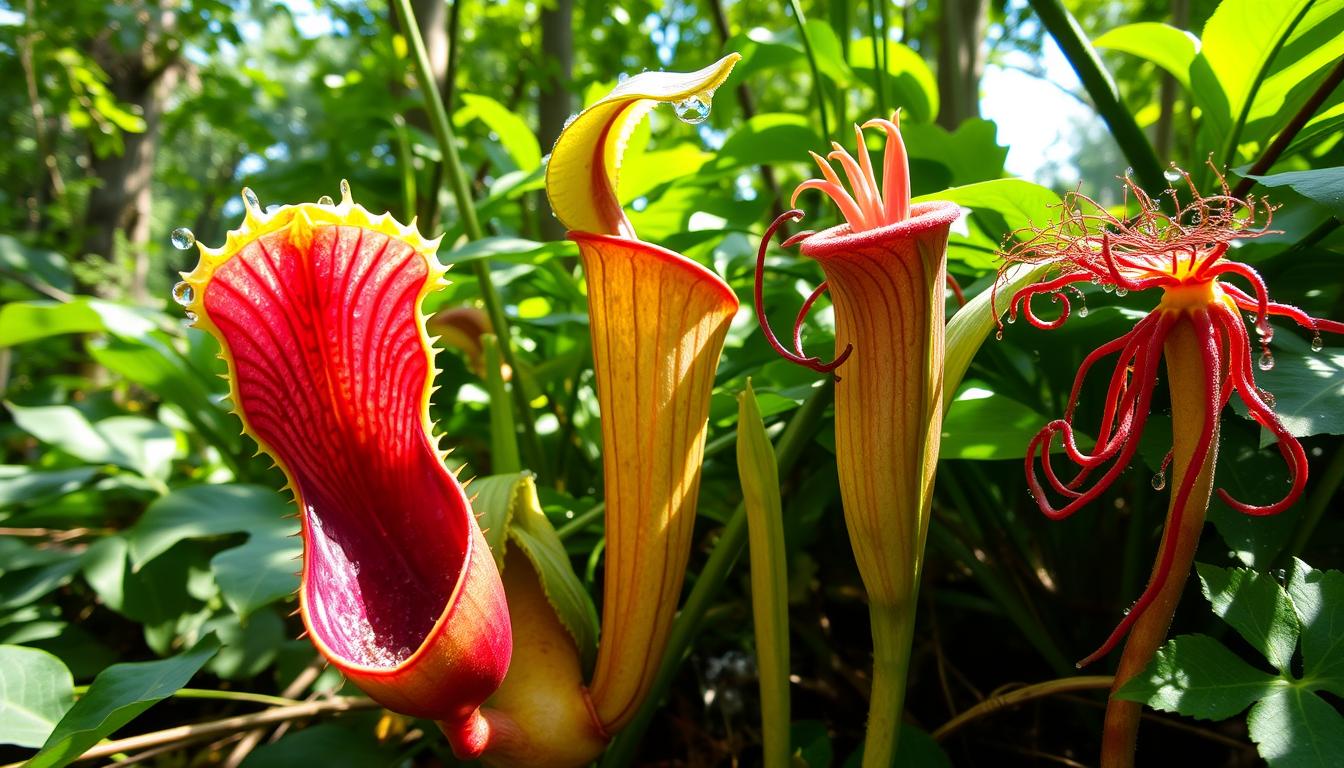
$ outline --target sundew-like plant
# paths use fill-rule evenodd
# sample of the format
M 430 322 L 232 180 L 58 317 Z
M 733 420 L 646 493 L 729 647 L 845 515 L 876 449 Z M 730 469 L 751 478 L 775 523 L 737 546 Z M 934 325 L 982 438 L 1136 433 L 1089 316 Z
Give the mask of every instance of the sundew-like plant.
M 1218 194 L 1201 196 L 1188 174 L 1180 173 L 1185 188 L 1168 187 L 1170 213 L 1126 176 L 1124 213 L 1118 216 L 1079 192 L 1066 196 L 1053 223 L 1034 229 L 1004 253 L 1005 268 L 1018 263 L 1045 267 L 1041 280 L 1011 293 L 1006 321 L 1022 317 L 1039 329 L 1059 328 L 1070 317 L 1071 295 L 1082 296 L 1078 286 L 1097 285 L 1120 296 L 1160 289 L 1159 304 L 1127 333 L 1096 348 L 1081 363 L 1062 418 L 1049 422 L 1027 446 L 1027 482 L 1041 511 L 1052 520 L 1067 518 L 1093 502 L 1116 481 L 1138 451 L 1163 361 L 1171 399 L 1173 444 L 1153 485 L 1161 490 L 1170 466 L 1172 492 L 1162 542 L 1147 587 L 1101 646 L 1078 663 L 1081 668 L 1104 657 L 1129 635 L 1115 678 L 1116 691 L 1148 664 L 1165 636 L 1193 560 L 1215 482 L 1220 413 L 1234 395 L 1273 438 L 1289 467 L 1290 485 L 1283 498 L 1264 505 L 1238 500 L 1219 487 L 1216 493 L 1228 506 L 1249 516 L 1279 514 L 1300 498 L 1307 479 L 1307 457 L 1301 445 L 1274 412 L 1274 397 L 1256 384 L 1255 369 L 1273 368 L 1271 316 L 1288 318 L 1309 333 L 1314 351 L 1323 348 L 1321 332 L 1344 333 L 1344 324 L 1312 317 L 1296 307 L 1272 301 L 1265 282 L 1251 266 L 1230 258 L 1233 244 L 1269 234 L 1274 208 L 1265 200 L 1234 198 L 1224 182 Z M 1108 706 L 1102 753 L 1103 766 L 1132 765 L 1140 711 L 1136 702 L 1113 698 Z M 1113 356 L 1116 362 L 1107 379 L 1104 407 L 1092 446 L 1081 446 L 1073 418 L 1084 383 L 1096 364 Z M 1032 306 L 1034 297 L 1049 296 L 1059 309 L 1055 319 L 1043 320 Z M 1071 470 L 1058 469 L 1052 450 L 1058 439 Z M 1249 312 L 1260 343 L 1253 345 L 1241 312 Z

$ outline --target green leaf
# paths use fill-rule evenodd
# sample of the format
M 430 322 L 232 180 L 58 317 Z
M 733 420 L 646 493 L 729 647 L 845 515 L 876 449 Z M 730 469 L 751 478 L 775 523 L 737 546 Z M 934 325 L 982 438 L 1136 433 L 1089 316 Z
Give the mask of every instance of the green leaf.
M 963 378 L 981 344 L 995 327 L 997 316 L 1007 310 L 1007 301 L 1001 301 L 998 306 L 991 309 L 994 291 L 984 290 L 970 300 L 954 314 L 947 324 L 945 332 L 944 381 L 944 408 L 947 412 Z M 1030 267 L 1026 265 L 1018 265 L 1007 272 L 999 293 L 1007 297 L 1036 280 L 1043 271 L 1045 267 Z
M 184 539 L 209 537 L 242 532 L 271 532 L 277 530 L 292 531 L 296 526 L 284 517 L 293 513 L 293 506 L 279 493 L 260 486 L 239 484 L 189 486 L 176 490 L 151 504 L 136 524 L 127 531 L 132 566 L 137 569 Z
M 195 673 L 219 650 L 219 642 L 211 636 L 190 651 L 171 658 L 148 662 L 115 664 L 100 673 L 86 692 L 56 725 L 54 730 L 39 752 L 26 764 L 26 768 L 59 768 L 68 764 L 89 748 L 127 724 L 156 703 L 184 687 Z
M 98 471 L 97 467 L 80 467 L 69 469 L 44 471 L 25 466 L 7 466 L 0 467 L 0 508 L 21 503 L 37 504 L 52 497 L 60 496 L 74 491 L 91 481 Z
M 843 49 L 834 29 L 826 22 L 816 19 L 808 19 L 805 25 L 807 36 L 812 47 L 818 70 L 837 87 L 843 89 L 849 87 L 854 82 L 854 73 L 846 63 Z
M 1335 768 L 1344 752 L 1344 719 L 1336 709 L 1318 696 L 1299 688 L 1289 688 L 1267 697 L 1255 705 L 1248 716 L 1249 735 L 1256 743 L 1260 754 L 1271 768 Z
M 949 405 L 943 421 L 939 458 L 982 460 L 1022 458 L 1030 441 L 1050 419 L 1010 397 L 995 393 L 980 382 L 969 382 L 962 386 Z
M 1274 367 L 1267 371 L 1256 370 L 1255 375 L 1257 385 L 1273 394 L 1275 401 L 1273 409 L 1289 432 L 1297 438 L 1320 434 L 1344 434 L 1344 371 L 1344 347 L 1337 336 L 1325 339 L 1329 345 L 1319 352 L 1312 351 L 1308 343 L 1294 332 L 1275 333 L 1273 345 Z M 1240 415 L 1249 416 L 1239 397 L 1232 398 L 1233 407 Z
M 1059 196 L 1046 187 L 1021 179 L 997 179 L 948 189 L 937 193 L 916 198 L 915 202 L 930 200 L 947 200 L 980 212 L 992 212 L 1001 215 L 1010 232 L 1049 219 L 1052 215 L 1051 207 L 1059 202 Z
M 0 238 L 0 269 L 19 274 L 24 274 L 34 277 L 50 286 L 66 292 L 73 290 L 73 282 L 68 261 L 62 253 L 27 246 L 11 235 L 3 234 Z M 6 346 L 4 341 L 5 333 L 0 331 L 0 346 Z M 0 319 L 0 330 L 5 327 L 4 321 Z M 5 310 L 0 310 L 1 319 Z
M 64 558 L 48 565 L 7 572 L 0 579 L 0 609 L 13 608 L 29 604 L 70 581 L 74 574 L 80 569 L 83 557 L 82 553 L 66 552 Z
M 2 645 L 0 649 L 0 744 L 10 744 L 30 748 L 41 747 L 73 702 L 73 680 L 70 672 L 58 658 L 44 651 L 13 645 Z
M 1141 22 L 1114 27 L 1092 41 L 1095 47 L 1119 51 L 1137 56 L 1155 64 L 1170 74 L 1188 91 L 1190 87 L 1190 66 L 1199 50 L 1200 40 L 1190 32 L 1157 22 Z
M 1344 217 L 1344 165 L 1303 171 L 1286 172 L 1272 175 L 1247 175 L 1267 187 L 1288 187 L 1326 208 L 1335 216 Z
M 503 147 L 520 171 L 528 172 L 541 165 L 541 152 L 537 141 L 526 121 L 514 111 L 509 109 L 494 99 L 479 93 L 460 92 L 463 105 L 454 115 L 454 122 L 459 128 L 474 119 L 480 119 L 498 138 L 499 145 Z
M 1302 682 L 1310 688 L 1323 688 L 1339 696 L 1344 696 L 1344 572 L 1315 570 L 1305 563 L 1295 558 L 1287 589 L 1301 626 L 1301 640 L 1304 675 Z
M 519 256 L 536 252 L 547 245 L 543 243 L 511 236 L 492 236 L 466 242 L 443 255 L 440 260 L 446 265 L 457 265 L 479 260 L 495 258 L 501 256 Z
M 707 168 L 714 170 L 725 170 L 758 165 L 770 165 L 808 162 L 806 150 L 825 151 L 822 139 L 805 116 L 788 113 L 762 113 L 740 124 L 726 140 Z
M 101 318 L 85 301 L 77 300 L 66 303 L 44 301 L 12 302 L 0 309 L 0 347 L 8 347 L 54 336 L 75 333 L 90 333 L 102 331 L 104 327 Z
M 1001 176 L 1008 151 L 1007 147 L 996 144 L 997 126 L 991 120 L 969 119 L 964 121 L 951 133 L 938 124 L 902 123 L 901 129 L 911 160 L 930 160 L 941 164 L 951 170 L 952 185 L 969 185 L 979 182 L 997 180 Z
M 1212 637 L 1197 634 L 1179 636 L 1167 642 L 1144 671 L 1127 682 L 1113 695 L 1117 698 L 1145 703 L 1156 709 L 1208 720 L 1220 720 L 1236 715 L 1254 702 L 1288 684 L 1283 679 L 1253 668 Z
M 940 108 L 939 93 L 935 76 L 921 55 L 909 47 L 900 43 L 888 42 L 886 50 L 886 75 L 885 86 L 893 98 L 893 106 L 902 110 L 902 116 L 917 124 L 931 123 L 937 116 Z M 873 56 L 873 44 L 871 36 L 850 42 L 850 63 L 859 82 L 871 89 L 876 68 Z M 902 131 L 906 129 L 908 123 L 902 122 Z
M 295 572 L 299 569 L 303 546 L 301 540 L 279 529 L 254 530 L 246 544 L 218 553 L 211 559 L 210 564 L 223 597 L 228 604 L 241 619 L 247 617 L 260 608 L 293 595 L 299 587 L 299 579 Z
M 1213 612 L 1234 628 L 1249 643 L 1260 652 L 1281 672 L 1287 675 L 1298 640 L 1298 621 L 1287 592 L 1268 575 L 1243 568 L 1228 569 L 1197 562 L 1196 566 L 1205 597 L 1211 604 Z
M 381 745 L 371 725 L 352 726 L 348 718 L 339 723 L 323 723 L 288 733 L 278 741 L 260 747 L 251 753 L 241 764 L 242 768 L 292 768 L 304 765 L 388 766 L 399 763 L 397 756 Z

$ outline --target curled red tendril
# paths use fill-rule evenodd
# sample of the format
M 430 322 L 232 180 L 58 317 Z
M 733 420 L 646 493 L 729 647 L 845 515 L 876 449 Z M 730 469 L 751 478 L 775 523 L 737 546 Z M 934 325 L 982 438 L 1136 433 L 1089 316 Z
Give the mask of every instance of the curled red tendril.
M 834 360 L 828 363 L 815 356 L 808 356 L 803 350 L 801 336 L 802 326 L 808 313 L 818 297 L 827 290 L 827 282 L 823 281 L 805 300 L 796 317 L 793 332 L 793 351 L 782 345 L 772 330 L 765 313 L 763 297 L 763 281 L 766 251 L 776 232 L 784 223 L 800 220 L 804 215 L 804 211 L 793 209 L 783 213 L 769 225 L 759 247 L 755 273 L 754 292 L 754 303 L 759 324 L 768 343 L 779 355 L 792 362 L 821 373 L 832 373 L 845 362 L 854 349 L 850 343 Z M 806 231 L 795 234 L 782 242 L 781 247 L 790 248 L 814 233 Z

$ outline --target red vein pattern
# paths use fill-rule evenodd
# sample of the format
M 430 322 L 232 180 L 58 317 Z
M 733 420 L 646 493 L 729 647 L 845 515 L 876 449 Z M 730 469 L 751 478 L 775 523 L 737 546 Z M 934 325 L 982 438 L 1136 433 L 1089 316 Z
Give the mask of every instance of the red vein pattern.
M 607 537 L 601 643 L 590 693 L 603 729 L 615 733 L 632 718 L 653 681 L 679 599 L 691 541 L 713 378 L 728 326 L 739 305 L 734 293 L 717 276 L 678 254 L 638 241 L 603 235 L 570 233 L 579 245 L 587 278 L 592 340 L 603 436 Z
M 358 685 L 390 709 L 458 724 L 474 721 L 475 708 L 499 685 L 509 662 L 510 626 L 499 577 L 460 485 L 444 466 L 433 444 L 426 416 L 432 359 L 421 332 L 418 304 L 430 280 L 438 280 L 429 256 L 403 240 L 372 227 L 312 224 L 303 211 L 281 210 L 294 219 L 290 225 L 247 239 L 208 275 L 200 304 L 225 349 L 233 377 L 235 405 L 252 435 L 286 472 L 302 514 L 305 554 L 300 598 L 304 620 L 317 647 Z

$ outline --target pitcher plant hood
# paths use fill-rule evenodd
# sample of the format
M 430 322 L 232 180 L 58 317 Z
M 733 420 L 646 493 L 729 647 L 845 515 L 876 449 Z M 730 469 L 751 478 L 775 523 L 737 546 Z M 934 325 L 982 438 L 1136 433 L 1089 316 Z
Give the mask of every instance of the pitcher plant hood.
M 473 735 L 483 727 L 476 708 L 501 682 L 510 660 L 511 634 L 503 587 L 463 489 L 438 452 L 428 413 L 434 373 L 433 349 L 420 308 L 423 298 L 444 283 L 435 252 L 438 243 L 385 215 L 375 216 L 353 201 L 344 181 L 341 200 L 289 205 L 264 213 L 250 190 L 244 190 L 245 219 L 219 249 L 200 246 L 200 262 L 175 291 L 196 324 L 218 339 L 228 365 L 231 401 L 246 430 L 282 469 L 299 508 L 304 551 L 299 601 L 303 621 L 314 646 L 341 672 L 382 705 L 402 713 L 439 720 L 472 752 Z
M 554 211 L 578 244 L 587 282 L 594 367 L 601 418 L 606 514 L 606 543 L 601 638 L 590 692 L 602 729 L 614 733 L 632 719 L 654 680 L 679 599 L 691 545 L 712 384 L 728 326 L 739 306 L 735 294 L 716 274 L 682 255 L 638 240 L 616 197 L 617 180 L 624 144 L 637 121 L 658 103 L 696 99 L 706 106 L 740 57 L 734 53 L 693 74 L 650 72 L 632 76 L 576 117 L 558 138 L 547 171 L 547 192 Z
M 848 191 L 826 158 L 812 154 L 824 177 L 803 182 L 793 195 L 816 188 L 835 201 L 847 221 L 823 232 L 802 232 L 785 240 L 785 247 L 801 243 L 801 252 L 819 262 L 826 279 L 804 302 L 795 322 L 792 350 L 784 347 L 770 330 L 763 303 L 763 276 L 767 246 L 776 228 L 803 215 L 798 209 L 783 214 L 768 228 L 758 254 L 755 294 L 758 319 L 768 342 L 785 358 L 819 371 L 834 372 L 836 460 L 846 523 L 858 568 L 870 601 L 875 653 L 874 685 L 864 765 L 889 765 L 900 720 L 933 481 L 941 437 L 946 266 L 946 246 L 951 224 L 961 215 L 959 205 L 941 201 L 912 204 L 907 157 L 897 117 L 854 126 L 857 159 L 835 143 L 828 159 L 838 161 L 852 191 Z M 828 289 L 833 303 L 836 333 L 834 359 L 827 363 L 802 351 L 801 324 L 816 299 Z M 886 137 L 881 188 L 862 133 L 867 127 L 880 128 Z

